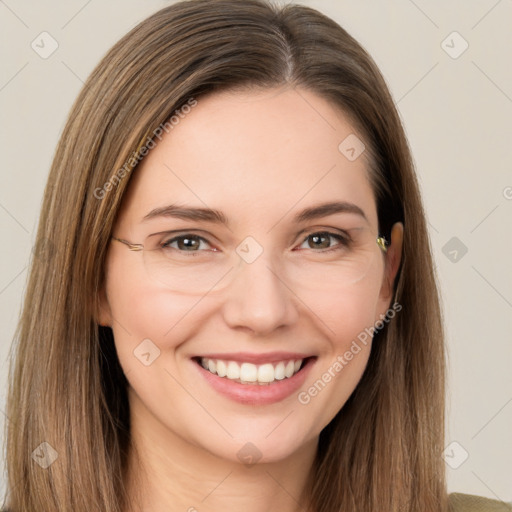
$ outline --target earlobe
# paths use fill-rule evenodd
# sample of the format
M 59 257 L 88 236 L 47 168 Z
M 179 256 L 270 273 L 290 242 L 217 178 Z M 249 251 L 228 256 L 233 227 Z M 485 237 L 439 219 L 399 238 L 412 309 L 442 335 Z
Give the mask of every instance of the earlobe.
M 404 227 L 401 222 L 398 222 L 393 225 L 391 232 L 391 240 L 386 253 L 385 275 L 384 278 L 381 291 L 381 298 L 385 300 L 389 300 L 392 298 L 394 286 L 394 282 L 399 269 L 402 257 L 403 243 L 403 237 Z

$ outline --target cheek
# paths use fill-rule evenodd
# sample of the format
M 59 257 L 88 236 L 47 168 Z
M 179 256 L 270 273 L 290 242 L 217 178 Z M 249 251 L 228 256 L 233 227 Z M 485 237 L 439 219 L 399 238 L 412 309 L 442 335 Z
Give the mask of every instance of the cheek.
M 372 337 L 372 329 L 375 323 L 375 316 L 378 309 L 378 295 L 375 289 L 369 287 L 352 294 L 341 295 L 333 300 L 317 303 L 319 316 L 328 328 L 328 337 L 329 343 L 323 346 L 323 351 L 319 355 L 323 359 L 316 376 L 317 378 L 326 372 L 330 372 L 332 379 L 327 376 L 323 380 L 334 381 L 334 387 L 342 387 L 351 392 L 356 385 L 365 368 L 371 347 Z M 341 398 L 342 394 L 336 396 Z
M 143 276 L 130 275 L 130 279 L 123 279 L 121 273 L 112 275 L 110 281 L 109 302 L 113 320 L 114 341 L 119 361 L 125 375 L 130 384 L 131 405 L 139 411 L 151 412 L 148 416 L 165 417 L 165 423 L 178 428 L 173 418 L 165 415 L 170 413 L 163 405 L 172 403 L 188 418 L 195 419 L 199 423 L 205 419 L 200 416 L 200 411 L 194 409 L 188 395 L 183 398 L 183 391 L 173 376 L 181 381 L 183 377 L 176 363 L 176 352 L 182 341 L 193 335 L 199 323 L 194 313 L 199 313 L 198 298 L 175 295 L 158 285 L 150 282 Z
M 324 345 L 319 355 L 317 367 L 308 378 L 297 397 L 299 403 L 316 419 L 312 432 L 320 430 L 328 424 L 344 405 L 358 384 L 367 365 L 372 345 L 372 331 L 379 306 L 380 281 L 373 276 L 355 289 L 335 296 L 317 296 L 314 302 L 314 312 L 320 320 L 317 325 L 323 325 L 329 343 Z M 312 295 L 308 300 L 313 300 Z
M 344 352 L 346 346 L 350 344 L 352 340 L 357 339 L 358 335 L 373 326 L 381 308 L 380 291 L 382 276 L 378 271 L 367 275 L 364 279 L 352 286 L 339 291 L 331 291 L 325 294 L 318 290 L 307 294 L 301 294 L 301 298 L 312 312 L 311 317 L 317 319 L 317 325 L 322 326 L 326 336 L 331 341 L 331 347 Z
M 162 352 L 174 349 L 178 344 L 184 333 L 183 329 L 196 325 L 190 321 L 199 298 L 190 296 L 173 294 L 162 286 L 149 280 L 143 271 L 136 265 L 124 265 L 118 264 L 109 273 L 107 279 L 107 294 L 112 317 L 112 326 L 116 347 L 121 364 L 127 369 L 134 364 L 134 353 L 143 341 L 151 347 L 151 342 Z M 152 340 L 149 344 L 146 340 Z

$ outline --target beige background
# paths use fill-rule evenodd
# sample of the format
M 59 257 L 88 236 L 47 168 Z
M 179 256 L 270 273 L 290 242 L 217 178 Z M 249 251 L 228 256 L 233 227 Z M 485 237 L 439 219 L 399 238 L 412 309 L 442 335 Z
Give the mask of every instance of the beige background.
M 449 490 L 476 494 L 512 502 L 512 268 L 512 143 L 512 0 L 458 1 L 429 0 L 361 1 L 314 0 L 298 2 L 316 8 L 333 18 L 365 46 L 381 68 L 399 108 L 413 151 L 430 222 L 430 230 L 444 298 L 450 371 L 447 452 Z M 69 0 L 65 1 L 0 0 L 0 23 L 2 66 L 0 81 L 0 102 L 2 110 L 0 200 L 1 256 L 0 293 L 0 426 L 4 419 L 8 353 L 21 304 L 42 195 L 54 149 L 72 103 L 83 82 L 108 48 L 138 22 L 170 2 L 151 0 Z M 44 60 L 30 45 L 45 30 L 59 43 L 56 51 Z M 0 492 L 5 478 L 1 473 Z

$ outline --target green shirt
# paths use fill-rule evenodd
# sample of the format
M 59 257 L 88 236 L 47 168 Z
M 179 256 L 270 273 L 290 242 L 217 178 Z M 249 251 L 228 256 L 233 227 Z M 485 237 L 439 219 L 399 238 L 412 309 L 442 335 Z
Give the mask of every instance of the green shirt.
M 450 512 L 512 512 L 512 505 L 503 502 L 477 496 L 459 493 L 451 493 L 449 496 Z

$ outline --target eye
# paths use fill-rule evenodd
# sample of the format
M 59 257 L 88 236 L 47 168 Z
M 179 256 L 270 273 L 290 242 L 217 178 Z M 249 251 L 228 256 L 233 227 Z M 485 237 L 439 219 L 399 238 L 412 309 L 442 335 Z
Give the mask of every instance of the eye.
M 168 249 L 184 253 L 198 253 L 206 250 L 217 251 L 217 249 L 213 248 L 207 239 L 198 235 L 190 233 L 186 233 L 167 239 L 160 243 L 161 249 Z M 343 235 L 326 231 L 312 233 L 305 238 L 302 244 L 308 243 L 309 249 L 321 249 L 318 251 L 314 251 L 323 253 L 346 248 L 350 245 L 351 238 L 347 235 Z M 333 245 L 331 244 L 332 240 L 338 241 Z
M 189 233 L 180 235 L 164 241 L 160 244 L 162 248 L 167 249 L 173 249 L 182 252 L 199 252 L 202 248 L 204 251 L 204 244 L 210 246 L 209 242 L 205 238 Z
M 303 244 L 308 242 L 309 248 L 316 249 L 328 249 L 321 251 L 315 251 L 318 252 L 328 252 L 334 250 L 342 249 L 348 247 L 350 242 L 350 237 L 325 231 L 310 234 L 304 239 Z M 333 238 L 339 242 L 333 246 L 330 245 Z

